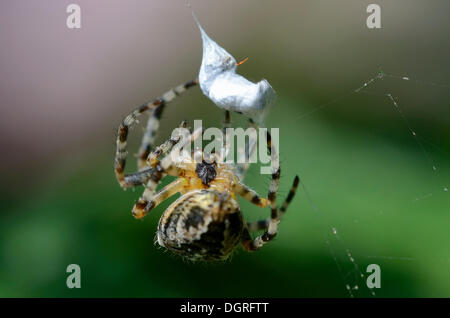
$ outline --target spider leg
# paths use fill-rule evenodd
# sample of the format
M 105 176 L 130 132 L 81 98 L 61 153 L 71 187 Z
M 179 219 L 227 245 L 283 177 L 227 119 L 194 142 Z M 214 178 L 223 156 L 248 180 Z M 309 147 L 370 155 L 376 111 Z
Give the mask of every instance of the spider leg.
M 173 136 L 162 145 L 156 148 L 154 152 L 150 153 L 147 159 L 148 162 L 152 162 L 152 164 L 149 164 L 150 168 L 148 167 L 138 172 L 130 174 L 124 176 L 124 182 L 129 186 L 137 186 L 145 184 L 150 180 L 157 171 L 156 168 L 159 161 L 157 158 L 159 155 L 164 154 L 171 150 L 172 148 L 179 140 L 178 136 Z M 180 128 L 186 128 L 187 124 L 186 121 L 183 121 L 180 126 Z
M 250 136 L 249 142 L 245 144 L 245 149 L 238 149 L 238 162 L 236 172 L 238 179 L 242 181 L 243 180 L 248 169 L 250 165 L 250 159 L 257 147 L 256 148 L 257 142 L 257 138 L 258 137 L 251 135 Z M 253 120 L 249 118 L 249 127 L 256 129 L 258 127 L 254 122 Z
M 241 148 L 237 149 L 238 153 L 237 158 L 238 158 L 236 166 L 236 174 L 238 179 L 242 181 L 247 170 L 250 164 L 249 160 L 253 154 L 256 149 L 257 139 L 257 135 L 250 134 L 249 138 L 249 143 L 246 143 L 245 148 Z M 229 150 L 230 141 L 228 141 L 227 128 L 231 128 L 231 120 L 230 111 L 226 110 L 225 112 L 225 116 L 224 120 L 222 124 L 222 129 L 224 137 L 224 141 L 226 141 L 226 146 L 224 158 L 228 158 L 227 157 Z M 249 127 L 250 127 L 256 130 L 257 126 L 251 118 L 249 118 Z
M 233 190 L 233 191 L 241 196 L 248 201 L 262 208 L 268 207 L 269 203 L 270 203 L 268 199 L 262 197 L 255 191 L 244 184 L 240 182 L 234 185 Z
M 172 100 L 184 92 L 188 89 L 198 84 L 197 80 L 193 80 L 179 86 L 165 93 L 162 98 L 167 102 L 159 106 L 154 109 L 153 110 L 147 122 L 146 128 L 138 153 L 138 170 L 143 170 L 146 166 L 146 160 L 152 149 L 155 139 L 157 130 L 159 129 L 159 122 L 163 112 L 166 103 Z
M 121 187 L 126 188 L 135 186 L 134 182 L 126 182 L 131 179 L 127 177 L 131 175 L 125 175 L 124 171 L 126 163 L 127 151 L 127 141 L 129 130 L 134 123 L 136 122 L 138 117 L 147 111 L 152 110 L 153 112 L 149 120 L 149 122 L 153 125 L 159 122 L 159 117 L 165 104 L 171 101 L 182 92 L 191 87 L 197 85 L 197 80 L 194 80 L 169 91 L 163 95 L 163 97 L 157 99 L 146 103 L 137 108 L 126 117 L 119 126 L 118 131 L 118 135 L 116 143 L 116 152 L 114 166 L 116 177 Z M 152 130 L 146 132 L 141 149 L 145 149 L 140 154 L 140 158 L 144 157 L 143 153 L 150 152 L 151 146 L 156 129 Z M 137 177 L 131 177 L 135 181 Z M 144 160 L 148 157 L 146 154 Z M 148 129 L 150 123 L 147 126 Z
M 185 183 L 185 178 L 179 178 L 161 190 L 159 193 L 155 194 L 157 186 L 162 178 L 167 175 L 176 176 L 183 176 L 183 169 L 174 164 L 170 155 L 166 156 L 160 161 L 157 159 L 160 154 L 165 154 L 171 150 L 174 145 L 180 142 L 179 138 L 171 138 L 160 146 L 156 148 L 154 152 L 149 155 L 152 166 L 150 169 L 154 169 L 155 171 L 150 177 L 146 185 L 146 187 L 142 195 L 132 209 L 132 213 L 135 218 L 142 218 L 152 209 L 164 200 L 180 190 Z M 192 142 L 201 135 L 202 129 L 200 128 L 190 134 L 190 136 L 181 142 L 180 146 L 183 147 Z M 184 120 L 180 126 L 186 128 L 186 123 Z
M 152 168 L 147 168 L 147 169 L 134 173 L 125 175 L 123 183 L 128 187 L 136 187 L 147 183 L 148 181 L 152 176 L 152 175 L 156 173 L 156 170 Z
M 248 199 L 251 195 L 253 204 L 261 206 L 270 206 L 271 211 L 270 218 L 267 230 L 261 235 L 252 240 L 247 227 L 244 230 L 242 238 L 242 244 L 245 250 L 257 250 L 275 237 L 278 231 L 278 222 L 279 224 L 278 210 L 276 204 L 276 198 L 278 190 L 280 175 L 280 170 L 278 158 L 275 147 L 273 146 L 270 133 L 268 131 L 266 136 L 267 142 L 267 146 L 268 150 L 271 155 L 272 165 L 272 177 L 266 201 L 253 195 L 251 190 L 250 195 L 238 191 L 246 188 L 245 187 L 237 188 L 237 192 L 245 198 Z M 242 185 L 239 182 L 238 185 Z
M 223 141 L 224 142 L 221 152 L 222 150 L 222 157 L 221 159 L 225 162 L 227 158 L 229 152 L 230 146 L 230 144 L 227 138 L 227 129 L 230 128 L 231 124 L 231 118 L 230 111 L 226 110 L 224 113 L 224 119 L 222 123 L 222 127 Z
M 141 143 L 138 153 L 137 166 L 139 171 L 143 170 L 146 166 L 145 164 L 148 156 L 152 150 L 153 145 L 156 137 L 156 133 L 159 128 L 159 124 L 163 111 L 165 107 L 165 104 L 161 104 L 161 105 L 153 109 L 148 119 L 144 134 Z
M 226 129 L 230 127 L 231 123 L 231 118 L 230 111 L 226 110 L 225 112 L 225 116 L 224 120 L 222 124 L 222 130 L 224 135 L 226 136 Z
M 287 209 L 290 203 L 295 195 L 299 182 L 299 178 L 297 175 L 294 179 L 294 180 L 289 193 L 279 211 L 278 216 L 279 220 L 281 220 Z M 264 219 L 252 222 L 247 222 L 247 227 L 250 232 L 261 230 L 264 230 L 268 228 L 270 222 L 270 218 L 266 218 L 268 219 Z
M 134 206 L 132 212 L 133 216 L 138 219 L 143 217 L 148 214 L 151 210 L 157 206 L 162 202 L 173 195 L 182 190 L 186 184 L 186 179 L 179 178 L 169 184 L 154 195 L 152 195 L 152 191 L 147 192 L 147 188 L 144 193 L 137 203 Z
M 150 153 L 147 157 L 145 163 L 152 168 L 154 168 L 158 165 L 160 161 L 158 159 L 159 156 L 167 154 L 180 140 L 181 136 L 180 135 L 176 135 L 174 136 L 173 136 L 169 139 L 159 146 L 155 148 L 155 150 Z M 183 120 L 179 127 L 182 128 L 187 128 L 187 122 Z

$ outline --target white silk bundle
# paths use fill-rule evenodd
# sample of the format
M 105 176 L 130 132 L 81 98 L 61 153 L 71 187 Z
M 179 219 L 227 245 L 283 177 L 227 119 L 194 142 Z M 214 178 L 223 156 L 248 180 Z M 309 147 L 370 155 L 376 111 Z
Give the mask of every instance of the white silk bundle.
M 194 14 L 194 16 L 201 33 L 203 45 L 203 55 L 199 75 L 199 84 L 203 93 L 214 102 L 217 106 L 226 110 L 238 112 L 243 114 L 261 124 L 270 108 L 275 104 L 276 96 L 275 92 L 267 80 L 263 79 L 257 83 L 253 83 L 242 76 L 236 73 L 237 64 L 235 58 L 210 38 L 203 29 Z

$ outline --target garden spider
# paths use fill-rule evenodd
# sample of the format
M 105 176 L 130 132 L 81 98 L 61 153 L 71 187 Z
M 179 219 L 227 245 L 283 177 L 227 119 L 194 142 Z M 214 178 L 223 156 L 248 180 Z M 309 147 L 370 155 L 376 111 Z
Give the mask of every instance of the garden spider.
M 115 173 L 118 181 L 122 188 L 135 187 L 144 184 L 145 190 L 132 209 L 132 213 L 135 218 L 142 218 L 163 201 L 180 191 L 182 195 L 165 210 L 159 221 L 156 241 L 163 247 L 190 260 L 217 261 L 225 261 L 240 242 L 246 251 L 255 251 L 274 238 L 277 233 L 279 222 L 295 194 L 299 181 L 298 175 L 295 177 L 292 187 L 284 203 L 278 211 L 276 203 L 280 174 L 276 151 L 271 142 L 271 135 L 267 132 L 267 148 L 272 158 L 272 176 L 267 198 L 261 197 L 242 182 L 249 163 L 233 164 L 203 160 L 199 163 L 174 163 L 168 154 L 181 138 L 175 135 L 151 151 L 161 115 L 165 105 L 187 89 L 197 85 L 198 81 L 190 81 L 171 90 L 158 99 L 144 104 L 136 109 L 123 120 L 119 127 L 115 160 Z M 125 175 L 127 137 L 130 126 L 137 121 L 137 117 L 147 111 L 151 111 L 147 126 L 138 155 L 138 172 Z M 245 223 L 235 196 L 239 195 L 259 207 L 270 207 L 271 213 L 269 218 L 254 222 Z M 157 193 L 156 189 L 162 178 L 168 175 L 179 177 Z M 223 123 L 223 132 L 230 126 L 230 112 L 225 110 L 225 119 Z M 187 143 L 191 142 L 201 135 L 201 129 L 191 133 Z M 250 140 L 244 155 L 248 156 L 249 152 L 254 150 L 255 140 Z M 264 230 L 263 234 L 252 240 L 249 232 Z M 180 127 L 186 128 L 187 124 L 183 121 Z M 249 125 L 256 126 L 250 118 Z

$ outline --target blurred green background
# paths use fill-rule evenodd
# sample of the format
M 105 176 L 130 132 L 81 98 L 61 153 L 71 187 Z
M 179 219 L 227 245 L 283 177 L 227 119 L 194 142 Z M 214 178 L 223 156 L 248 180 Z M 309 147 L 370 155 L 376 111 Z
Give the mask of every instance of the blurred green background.
M 365 25 L 367 1 L 192 1 L 192 6 L 208 34 L 238 59 L 250 58 L 238 71 L 253 81 L 266 77 L 278 93 L 278 101 L 267 122 L 268 127 L 280 127 L 280 153 L 282 169 L 280 201 L 286 196 L 294 175 L 299 174 L 303 183 L 282 224 L 276 240 L 254 254 L 238 250 L 230 261 L 222 264 L 190 264 L 153 245 L 158 218 L 174 198 L 165 202 L 142 221 L 135 220 L 129 211 L 143 189 L 123 191 L 114 180 L 113 165 L 116 130 L 122 118 L 136 106 L 197 75 L 201 57 L 200 35 L 183 1 L 77 1 L 82 11 L 82 29 L 69 31 L 65 25 L 67 1 L 8 1 L 0 3 L 0 69 L 0 100 L 3 114 L 0 118 L 1 171 L 0 260 L 0 297 L 373 297 L 361 277 L 370 263 L 381 266 L 381 288 L 375 291 L 377 297 L 450 297 L 450 204 L 448 191 L 450 172 L 450 86 L 448 1 L 375 1 L 382 7 L 382 29 L 370 30 Z M 223 115 L 197 88 L 166 107 L 158 140 L 162 142 L 182 119 L 204 119 L 204 126 L 219 126 Z M 262 194 L 266 193 L 270 178 L 259 174 L 257 165 L 250 170 L 246 182 Z M 82 289 L 66 288 L 66 267 L 73 263 L 81 265 Z M 245 218 L 254 220 L 267 216 L 269 212 L 240 201 Z M 136 151 L 143 127 L 136 127 L 131 134 L 130 154 Z M 378 74 L 381 68 L 387 75 L 358 92 L 354 92 Z M 245 120 L 234 114 L 233 126 L 242 126 Z M 386 94 L 392 94 L 399 104 L 403 117 Z M 135 168 L 134 160 L 128 160 L 127 172 Z

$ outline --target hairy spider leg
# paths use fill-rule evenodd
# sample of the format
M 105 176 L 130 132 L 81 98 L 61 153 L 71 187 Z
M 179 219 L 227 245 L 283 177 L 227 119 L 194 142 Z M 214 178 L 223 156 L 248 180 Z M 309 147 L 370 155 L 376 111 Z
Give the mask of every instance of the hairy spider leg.
M 287 210 L 288 207 L 290 203 L 294 197 L 299 183 L 299 178 L 297 175 L 294 179 L 294 180 L 288 195 L 283 203 L 283 204 L 280 209 L 278 215 L 279 220 L 281 220 Z M 264 219 L 252 222 L 247 222 L 247 227 L 250 232 L 258 231 L 259 230 L 264 230 L 268 228 L 270 222 L 270 218 L 266 218 L 268 219 Z
M 272 162 L 272 176 L 267 197 L 267 199 L 261 198 L 257 194 L 242 183 L 238 183 L 235 189 L 237 193 L 254 204 L 263 207 L 270 206 L 271 211 L 269 225 L 266 231 L 261 235 L 252 240 L 251 236 L 247 227 L 244 228 L 241 241 L 244 248 L 246 250 L 252 251 L 257 250 L 275 237 L 278 231 L 278 225 L 279 221 L 278 214 L 278 210 L 276 204 L 276 199 L 279 185 L 280 173 L 280 168 L 278 159 L 278 155 L 274 146 L 273 146 L 270 133 L 267 131 L 266 137 L 267 141 L 267 148 L 271 156 Z
M 127 151 L 127 140 L 129 131 L 132 125 L 136 122 L 138 117 L 149 110 L 153 111 L 152 115 L 149 120 L 154 125 L 161 113 L 162 108 L 158 111 L 154 111 L 159 107 L 164 107 L 164 105 L 170 102 L 179 94 L 189 88 L 197 85 L 198 81 L 194 80 L 195 81 L 190 81 L 173 89 L 166 93 L 162 97 L 146 103 L 137 108 L 128 115 L 125 118 L 119 126 L 118 131 L 118 136 L 116 142 L 116 150 L 114 168 L 117 180 L 123 189 L 124 188 L 133 187 L 140 184 L 145 184 L 149 178 L 154 172 L 147 169 L 144 174 L 139 172 L 131 174 L 125 175 L 124 171 L 126 163 Z M 150 149 L 153 141 L 155 132 L 151 126 L 151 132 L 147 131 L 142 142 L 141 149 Z M 140 157 L 144 156 L 142 153 Z M 144 161 L 147 157 L 146 155 Z
M 157 186 L 163 177 L 167 175 L 176 176 L 180 176 L 184 175 L 184 169 L 178 167 L 172 160 L 171 156 L 169 154 L 160 161 L 157 159 L 158 155 L 164 155 L 171 151 L 174 145 L 178 143 L 181 139 L 176 137 L 170 139 L 162 144 L 161 146 L 157 147 L 153 153 L 149 154 L 148 158 L 155 158 L 146 161 L 150 161 L 156 171 L 148 181 L 145 189 L 142 195 L 133 207 L 132 213 L 135 218 L 142 218 L 159 203 L 176 193 L 180 191 L 182 184 L 173 182 L 173 186 L 161 191 L 164 191 L 164 195 L 159 193 L 155 194 Z M 201 136 L 202 130 L 200 127 L 189 136 L 180 146 L 181 149 Z M 183 121 L 180 127 L 185 127 L 186 123 Z M 174 141 L 170 141 L 173 139 L 177 139 Z M 157 200 L 154 198 L 160 198 Z
M 141 143 L 138 153 L 138 170 L 142 170 L 146 168 L 146 160 L 148 156 L 151 152 L 155 140 L 156 134 L 159 128 L 159 122 L 166 104 L 170 101 L 174 99 L 179 96 L 188 89 L 197 85 L 198 84 L 198 80 L 193 80 L 181 85 L 180 85 L 169 91 L 165 93 L 162 97 L 166 102 L 155 108 L 152 112 L 147 122 L 146 128 Z
M 253 155 L 256 150 L 257 146 L 257 135 L 250 135 L 249 142 L 245 144 L 245 149 L 237 149 L 238 153 L 238 161 L 237 166 L 236 173 L 240 181 L 243 181 L 246 173 L 250 165 L 250 159 Z M 256 130 L 258 127 L 251 118 L 249 118 L 248 126 Z

